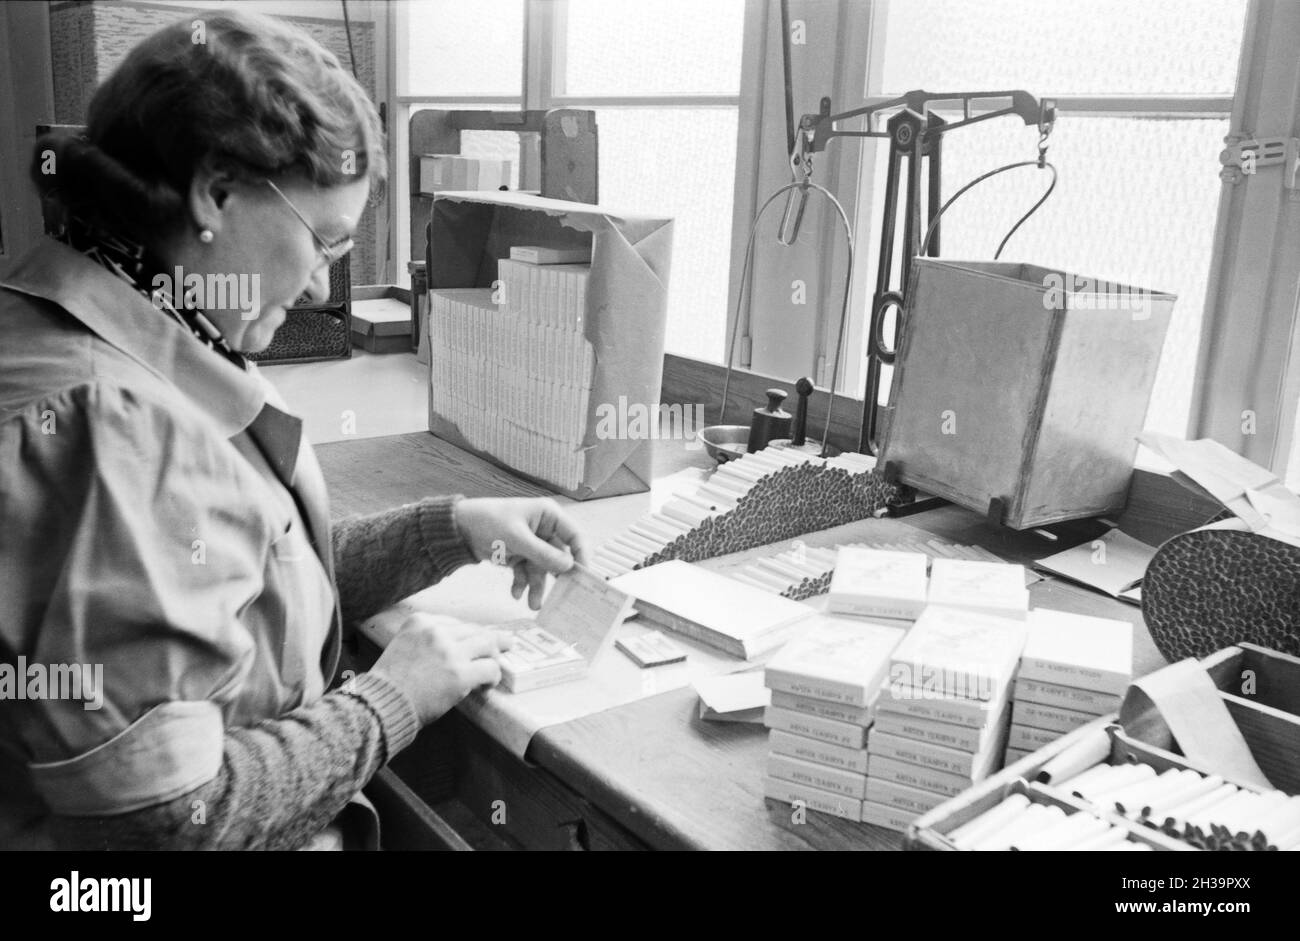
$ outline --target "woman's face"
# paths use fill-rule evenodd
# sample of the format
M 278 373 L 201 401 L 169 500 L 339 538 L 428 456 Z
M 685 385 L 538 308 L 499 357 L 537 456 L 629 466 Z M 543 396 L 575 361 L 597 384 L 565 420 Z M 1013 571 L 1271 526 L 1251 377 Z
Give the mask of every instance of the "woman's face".
M 330 297 L 328 263 L 318 240 L 332 246 L 354 235 L 369 194 L 369 181 L 363 177 L 355 182 L 324 188 L 298 181 L 276 182 L 279 192 L 272 185 L 215 179 L 202 181 L 196 220 L 214 232 L 211 242 L 203 243 L 196 233 L 187 234 L 180 261 L 187 277 L 193 273 L 203 276 L 204 293 L 199 303 L 235 351 L 257 352 L 266 348 L 286 317 L 285 309 L 305 293 L 313 303 L 323 303 Z

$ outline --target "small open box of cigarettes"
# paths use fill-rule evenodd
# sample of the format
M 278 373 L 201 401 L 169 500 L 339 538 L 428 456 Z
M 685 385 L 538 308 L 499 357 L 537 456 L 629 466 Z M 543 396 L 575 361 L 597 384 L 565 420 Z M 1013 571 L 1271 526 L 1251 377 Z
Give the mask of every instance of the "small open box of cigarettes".
M 1179 750 L 1166 719 L 1131 689 L 1120 712 L 1102 717 L 1043 747 L 916 819 L 908 829 L 907 848 L 945 850 L 1198 849 L 1235 850 L 1300 849 L 1300 659 L 1245 643 L 1216 652 L 1199 663 L 1216 688 L 1266 784 L 1229 763 L 1190 758 Z

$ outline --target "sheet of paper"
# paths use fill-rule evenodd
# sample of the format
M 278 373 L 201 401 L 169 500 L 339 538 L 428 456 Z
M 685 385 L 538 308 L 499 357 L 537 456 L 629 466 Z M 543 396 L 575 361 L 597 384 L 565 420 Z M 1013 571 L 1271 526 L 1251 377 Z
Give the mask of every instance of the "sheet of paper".
M 612 629 L 626 618 L 631 611 L 634 599 L 583 567 L 575 564 L 568 572 L 556 578 L 538 614 L 537 621 L 550 632 L 575 647 L 582 656 L 591 661 L 610 638 Z
M 1189 761 L 1205 771 L 1222 775 L 1225 779 L 1254 784 L 1269 788 L 1273 787 L 1256 762 L 1241 732 L 1209 675 L 1197 660 L 1188 658 L 1133 681 L 1120 720 L 1132 712 L 1141 712 L 1146 704 L 1141 701 L 1142 696 L 1160 714 L 1182 753 Z
M 616 646 L 644 669 L 683 661 L 687 655 L 686 650 L 664 635 L 661 631 L 656 630 L 629 638 L 616 640 Z
M 1277 496 L 1276 491 L 1247 490 L 1247 497 L 1253 507 L 1265 520 L 1266 528 L 1261 532 L 1300 547 L 1300 502 Z
M 770 691 L 764 684 L 764 671 L 760 669 L 703 678 L 694 681 L 693 686 L 700 698 L 700 716 L 704 719 L 728 720 L 728 716 L 763 709 L 770 703 Z
M 1288 541 L 1285 521 L 1300 521 L 1300 498 L 1290 492 L 1275 475 L 1211 439 L 1186 441 L 1158 433 L 1144 432 L 1138 436 L 1138 440 L 1174 465 L 1179 472 L 1192 480 L 1250 526 L 1251 530 Z M 1274 511 L 1284 523 L 1274 530 L 1249 495 L 1252 490 L 1267 497 Z
M 1156 549 L 1114 528 L 1104 536 L 1044 558 L 1035 563 L 1037 567 L 1099 590 L 1114 597 L 1120 597 L 1139 582 Z

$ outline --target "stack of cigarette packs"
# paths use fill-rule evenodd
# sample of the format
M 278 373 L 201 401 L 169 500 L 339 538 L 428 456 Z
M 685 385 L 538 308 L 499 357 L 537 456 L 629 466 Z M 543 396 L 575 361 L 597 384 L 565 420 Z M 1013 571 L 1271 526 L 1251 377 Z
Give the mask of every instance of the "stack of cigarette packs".
M 1069 732 L 1118 709 L 1132 676 L 1132 625 L 1128 622 L 1036 608 L 1029 614 L 1027 638 L 1015 686 L 1012 722 L 1005 757 L 1007 765 L 1016 762 Z
M 904 627 L 857 618 L 824 615 L 811 622 L 766 664 L 764 683 L 773 692 L 764 719 L 770 731 L 764 790 L 768 798 L 855 821 L 877 823 L 896 817 L 886 809 L 867 805 L 868 773 L 867 733 L 874 714 L 873 703 L 886 678 L 892 653 L 905 635 Z
M 565 489 L 575 489 L 581 481 L 586 459 L 582 446 L 587 424 L 594 366 L 593 347 L 583 334 L 589 264 L 539 264 L 503 258 L 498 288 L 437 289 L 430 293 L 431 408 L 455 424 L 472 447 L 492 454 L 517 470 Z M 548 258 L 543 249 L 530 247 L 537 257 Z
M 427 154 L 421 156 L 419 168 L 419 193 L 430 195 L 445 191 L 484 190 L 495 190 L 512 185 L 512 161 L 468 157 L 449 154 Z
M 931 603 L 926 607 L 892 656 L 888 682 L 879 695 L 875 723 L 868 737 L 868 801 L 891 809 L 900 831 L 919 816 L 999 769 L 1006 735 L 1011 686 L 1025 639 L 1024 620 Z

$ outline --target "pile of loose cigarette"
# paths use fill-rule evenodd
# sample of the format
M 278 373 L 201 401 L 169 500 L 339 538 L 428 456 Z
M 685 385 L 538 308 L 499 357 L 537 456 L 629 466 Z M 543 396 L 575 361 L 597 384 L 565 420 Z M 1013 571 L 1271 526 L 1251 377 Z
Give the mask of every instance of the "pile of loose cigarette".
M 1140 851 L 1152 849 L 1149 845 L 1129 840 L 1130 832 L 1101 818 L 1081 811 L 1069 812 L 1056 804 L 1032 802 L 1025 794 L 1014 793 L 990 810 L 949 834 L 949 839 L 960 849 L 983 851 L 1010 850 L 1117 850 Z
M 1300 796 L 1290 796 L 1280 791 L 1255 792 L 1227 782 L 1219 775 L 1204 775 L 1194 770 L 1172 768 L 1160 773 L 1145 763 L 1107 764 L 1103 762 L 1049 788 L 1058 790 L 1204 850 L 1300 850 Z M 995 806 L 947 835 L 960 850 L 1146 850 L 1152 847 L 1133 838 L 1133 831 L 1089 812 L 1047 802 L 1036 802 L 1024 793 L 1014 793 Z
M 1075 795 L 1203 849 L 1279 850 L 1300 849 L 1300 796 L 1289 796 L 1280 790 L 1257 792 L 1241 788 L 1214 774 L 1204 775 L 1194 770 L 1171 768 L 1158 775 L 1150 765 L 1138 764 L 1098 765 L 1065 782 L 1063 786 Z
M 876 473 L 874 458 L 850 452 L 826 460 L 794 449 L 767 448 L 721 465 L 705 482 L 686 492 L 675 493 L 659 510 L 641 516 L 626 532 L 595 550 L 590 568 L 602 577 L 611 578 L 639 568 L 674 559 L 697 561 L 761 546 L 866 518 L 899 497 L 900 490 Z

